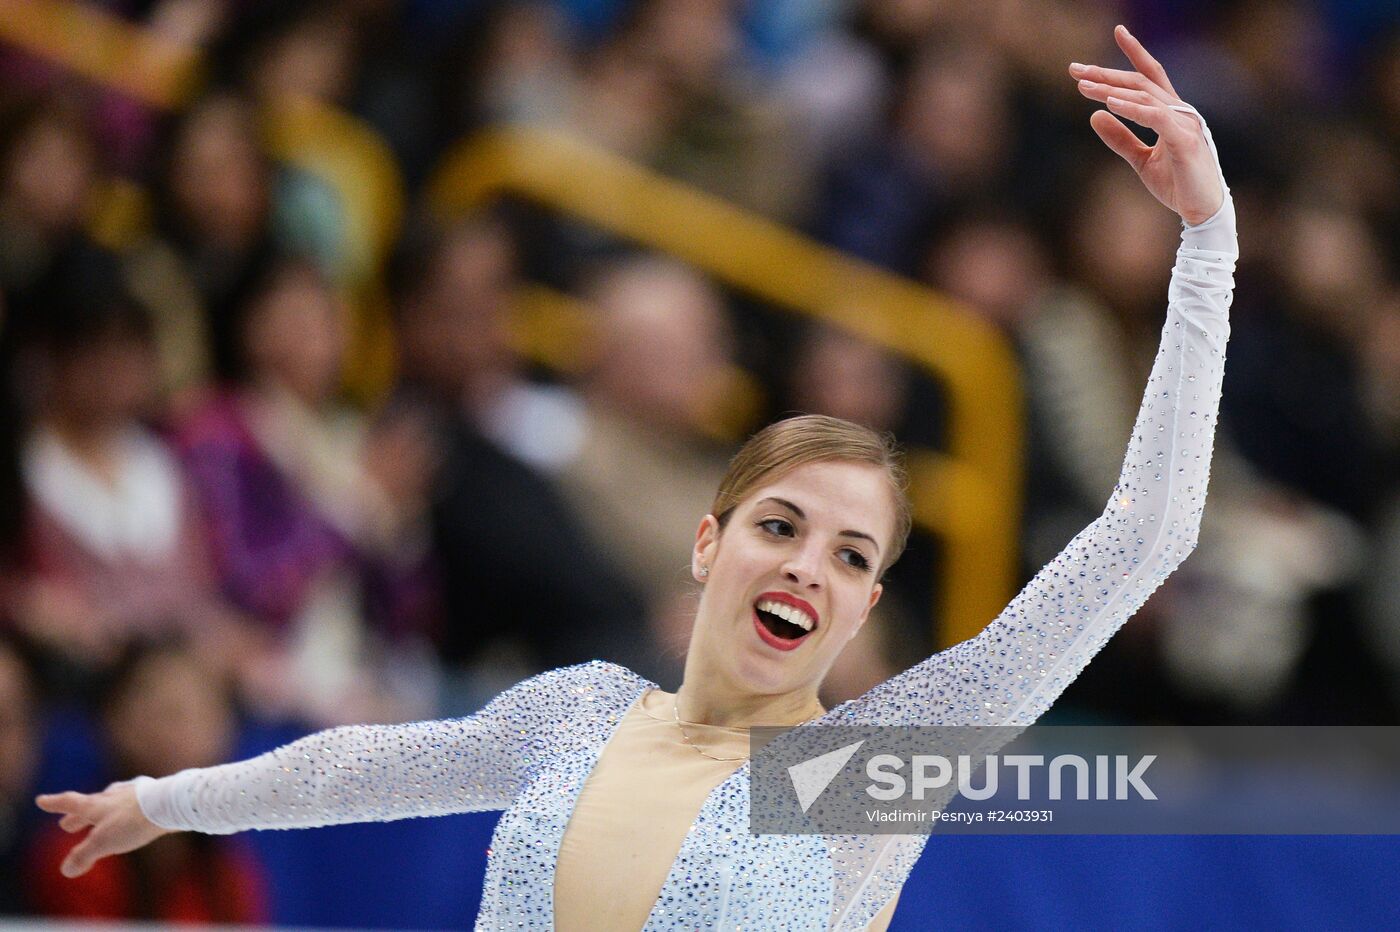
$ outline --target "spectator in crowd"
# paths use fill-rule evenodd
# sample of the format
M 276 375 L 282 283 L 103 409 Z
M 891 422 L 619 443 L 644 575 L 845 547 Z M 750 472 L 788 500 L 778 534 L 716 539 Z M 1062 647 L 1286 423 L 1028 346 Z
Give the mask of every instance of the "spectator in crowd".
M 887 351 L 832 326 L 819 324 L 811 326 L 797 348 L 794 358 L 787 363 L 790 372 L 792 408 L 803 412 L 823 414 L 850 420 L 881 431 L 894 430 L 898 425 L 908 398 L 910 375 L 907 365 Z
M 132 20 L 133 34 L 150 40 L 127 46 L 137 60 L 117 62 L 116 48 L 109 47 L 104 58 L 111 65 L 150 79 L 150 87 L 177 98 L 188 87 L 180 82 L 190 77 L 185 67 L 195 62 L 199 47 L 208 43 L 234 24 L 238 13 L 254 0 L 155 0 L 132 2 L 101 2 L 101 10 Z M 123 174 L 141 174 L 160 141 L 161 108 L 125 87 L 86 86 L 80 88 L 88 110 L 85 119 L 110 168 Z M 61 64 L 6 46 L 0 48 L 0 85 L 9 90 L 22 88 L 33 94 L 75 91 L 71 76 Z M 86 18 L 78 17 L 68 41 L 77 42 Z M 170 84 L 163 83 L 166 77 L 174 79 Z
M 1366 345 L 1382 326 L 1387 275 L 1383 251 L 1364 220 L 1337 200 L 1326 206 L 1302 201 L 1284 205 L 1276 247 L 1270 254 L 1272 288 L 1262 283 L 1239 319 L 1235 379 L 1221 422 L 1251 481 L 1232 488 L 1216 540 L 1202 539 L 1212 558 L 1195 571 L 1215 585 L 1197 584 L 1169 633 L 1191 633 L 1167 644 L 1188 688 L 1241 695 L 1252 683 L 1265 700 L 1284 705 L 1289 716 L 1307 721 L 1387 721 L 1394 713 L 1394 698 L 1380 684 L 1386 677 L 1368 649 L 1360 614 L 1363 568 L 1381 558 L 1373 548 L 1384 548 L 1384 515 L 1397 461 L 1375 406 L 1387 392 L 1374 393 L 1370 362 L 1379 356 Z
M 442 568 L 445 617 L 441 633 L 442 656 L 457 671 L 454 707 L 466 712 L 509 683 L 500 680 L 548 666 L 592 658 L 644 655 L 635 635 L 641 612 L 636 599 L 607 556 L 586 538 L 554 484 L 539 470 L 572 455 L 577 405 L 559 393 L 530 385 L 508 341 L 509 310 L 517 284 L 514 248 L 506 229 L 492 220 L 470 220 L 415 242 L 400 262 L 397 312 L 401 378 L 395 408 L 414 412 L 428 423 L 441 460 L 432 483 L 433 549 Z
M 155 188 L 155 236 L 131 250 L 128 273 L 134 291 L 155 310 L 162 341 L 162 360 L 171 388 L 201 387 L 209 378 L 228 379 L 237 376 L 237 318 L 254 284 L 264 275 L 276 252 L 271 226 L 275 172 L 261 145 L 256 113 L 250 101 L 235 93 L 218 92 L 202 99 L 177 120 L 165 149 Z
M 22 326 L 40 313 L 33 292 L 52 276 L 54 267 L 82 235 L 93 204 L 99 165 L 94 139 L 82 110 L 72 99 L 44 96 L 28 104 L 12 121 L 0 148 L 0 286 L 8 296 L 9 327 Z
M 480 119 L 487 123 L 560 125 L 566 119 L 578 93 L 577 65 L 568 42 L 567 25 L 557 7 L 545 2 L 525 2 L 499 6 L 485 32 L 485 47 L 481 55 L 470 60 L 476 69 L 472 88 Z
M 343 311 L 327 281 L 314 265 L 294 258 L 277 261 L 252 294 L 239 323 L 242 380 L 191 415 L 179 428 L 179 443 L 207 526 L 214 565 L 224 593 L 281 640 L 296 674 L 269 682 L 294 689 L 284 698 L 319 721 L 390 714 L 375 689 L 358 677 L 369 631 L 391 638 L 423 632 L 429 625 L 432 601 L 423 519 L 429 459 L 412 425 L 395 422 L 375 426 L 335 401 L 345 343 Z
M 1367 411 L 1365 343 L 1374 331 L 1372 321 L 1381 313 L 1387 277 L 1383 250 L 1362 218 L 1352 211 L 1296 202 L 1288 206 L 1274 266 L 1278 287 L 1264 297 L 1270 304 L 1241 319 L 1241 331 L 1251 338 L 1238 351 L 1237 385 L 1226 408 L 1231 433 L 1245 455 L 1265 473 L 1317 501 L 1364 522 L 1383 500 L 1382 489 L 1391 479 L 1380 434 Z
M 267 101 L 282 95 L 307 98 L 330 104 L 344 103 L 352 91 L 357 65 L 357 39 L 351 3 L 330 3 L 288 5 L 288 12 L 276 12 L 286 22 L 274 24 L 263 41 L 250 49 L 245 62 L 246 72 L 243 76 L 256 97 Z
M 717 477 L 723 474 L 726 456 L 703 433 L 703 412 L 723 387 L 731 360 L 731 334 L 722 297 L 702 276 L 678 263 L 655 257 L 632 257 L 605 264 L 584 292 L 599 314 L 599 340 L 594 363 L 584 377 L 582 389 L 587 405 L 583 437 L 576 456 L 560 471 L 560 479 L 593 538 L 607 541 L 630 585 L 647 597 L 656 643 L 671 662 L 689 636 L 685 602 L 695 596 L 686 568 L 695 514 L 707 511 Z
M 57 868 L 77 840 L 58 825 L 49 825 L 27 853 L 24 873 L 36 913 L 51 918 L 186 923 L 253 924 L 268 920 L 267 882 L 263 869 L 240 839 L 175 835 L 158 840 L 148 849 L 129 858 L 113 859 L 79 879 L 64 878 Z M 137 774 L 170 772 L 224 762 L 233 755 L 236 724 L 229 687 L 190 650 L 175 641 L 132 643 L 113 670 L 99 703 L 101 732 L 114 779 L 129 779 Z
M 966 215 L 951 220 L 929 244 L 924 265 L 925 278 L 940 290 L 964 304 L 964 309 L 978 315 L 1018 343 L 1038 302 L 1052 285 L 1050 259 L 1030 223 L 1017 213 L 982 202 L 969 209 Z
M 819 235 L 840 249 L 903 273 L 917 273 L 919 247 L 938 223 L 966 203 L 985 200 L 991 195 L 1014 196 L 1012 162 L 1018 150 L 1017 127 L 1011 110 L 1006 66 L 996 54 L 964 40 L 950 39 L 923 48 L 899 91 L 891 130 L 835 165 L 817 222 Z
M 218 596 L 186 474 L 168 444 L 143 421 L 153 413 L 155 370 L 149 315 L 121 291 L 115 263 L 97 257 L 65 267 L 62 282 L 47 290 L 44 319 L 34 334 L 32 354 L 36 408 L 21 450 L 22 475 L 28 503 L 20 572 L 8 596 L 9 608 L 19 626 L 51 656 L 80 672 L 93 673 L 112 661 L 129 637 L 154 630 L 180 626 L 212 644 L 241 623 Z

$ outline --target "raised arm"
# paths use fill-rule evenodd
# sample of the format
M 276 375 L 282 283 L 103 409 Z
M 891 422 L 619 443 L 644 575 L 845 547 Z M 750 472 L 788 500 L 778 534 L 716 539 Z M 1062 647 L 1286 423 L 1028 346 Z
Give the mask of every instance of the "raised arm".
M 161 779 L 142 778 L 112 785 L 99 794 L 64 793 L 38 797 L 40 808 L 63 815 L 59 825 L 69 833 L 92 829 L 87 838 L 72 850 L 62 869 L 69 876 L 81 875 L 99 858 L 133 850 L 169 831 L 190 830 L 221 835 L 249 829 L 293 829 L 351 822 L 384 821 L 508 807 L 546 751 L 568 742 L 567 721 L 581 712 L 579 690 L 596 691 L 597 673 L 589 674 L 590 665 L 546 672 L 509 689 L 478 713 L 467 718 L 389 726 L 349 726 L 320 732 L 246 761 L 184 771 Z
M 1169 286 L 1167 315 L 1158 351 L 1117 484 L 1103 512 L 1027 585 L 982 633 L 927 660 L 832 713 L 835 718 L 852 723 L 1026 725 L 1038 719 L 1113 634 L 1188 555 L 1196 543 L 1204 502 L 1219 401 L 1237 247 L 1234 211 L 1207 127 L 1193 109 L 1179 101 L 1160 65 L 1120 25 L 1115 36 L 1136 71 L 1073 65 L 1070 70 L 1083 94 L 1159 134 L 1155 146 L 1145 146 L 1109 112 L 1097 111 L 1090 122 L 1101 138 L 1136 170 L 1150 191 L 1186 221 Z

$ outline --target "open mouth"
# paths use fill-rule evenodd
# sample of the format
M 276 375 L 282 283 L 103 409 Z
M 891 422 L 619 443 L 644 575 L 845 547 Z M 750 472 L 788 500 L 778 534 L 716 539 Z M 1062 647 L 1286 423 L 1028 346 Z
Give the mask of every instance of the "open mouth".
M 764 596 L 754 604 L 753 614 L 755 627 L 761 639 L 779 650 L 792 650 L 801 644 L 817 627 L 815 613 L 785 601 Z

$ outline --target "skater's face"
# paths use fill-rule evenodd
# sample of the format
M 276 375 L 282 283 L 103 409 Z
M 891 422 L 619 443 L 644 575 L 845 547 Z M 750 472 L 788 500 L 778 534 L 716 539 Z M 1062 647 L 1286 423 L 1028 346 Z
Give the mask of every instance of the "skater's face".
M 705 587 L 690 650 L 704 652 L 705 669 L 722 673 L 737 686 L 764 694 L 816 689 L 846 644 L 864 624 L 883 591 L 877 577 L 897 522 L 889 478 L 884 468 L 866 463 L 827 461 L 801 465 L 754 489 L 732 512 L 722 529 L 713 516 L 706 516 L 698 530 L 692 570 Z

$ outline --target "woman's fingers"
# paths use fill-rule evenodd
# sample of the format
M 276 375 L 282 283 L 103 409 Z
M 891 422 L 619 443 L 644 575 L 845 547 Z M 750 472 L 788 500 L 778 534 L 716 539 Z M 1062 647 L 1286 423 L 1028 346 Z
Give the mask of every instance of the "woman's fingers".
M 45 794 L 37 796 L 35 801 L 37 806 L 44 811 L 55 814 L 81 813 L 87 810 L 89 797 L 85 794 L 70 791 L 56 794 Z
M 36 798 L 36 803 L 46 811 L 63 815 L 58 824 L 65 832 L 78 833 L 90 827 L 91 831 L 70 851 L 59 869 L 66 877 L 77 877 L 87 872 L 96 861 L 109 855 L 126 853 L 144 845 L 167 832 L 144 817 L 132 783 L 114 783 L 99 794 L 64 793 L 44 795 Z
M 1104 104 L 1110 96 L 1140 104 L 1150 106 L 1158 102 L 1156 98 L 1145 92 L 1116 87 L 1087 80 L 1079 80 L 1077 87 L 1081 94 L 1090 99 Z
M 1127 71 L 1073 63 L 1068 70 L 1077 79 L 1080 94 L 1104 104 L 1109 110 L 1093 113 L 1090 123 L 1103 142 L 1135 169 L 1150 193 L 1189 223 L 1200 223 L 1217 211 L 1224 195 L 1216 167 L 1197 120 L 1179 111 L 1184 109 L 1162 67 L 1123 26 L 1116 29 L 1114 37 L 1137 71 Z M 1158 138 L 1153 146 L 1144 145 L 1119 118 L 1153 130 Z
M 1142 165 L 1150 155 L 1151 149 L 1140 141 L 1126 125 L 1106 111 L 1096 111 L 1091 117 L 1091 125 L 1102 141 L 1113 151 L 1125 160 L 1137 172 Z
M 1070 73 L 1076 78 L 1107 86 L 1149 94 L 1162 103 L 1171 105 L 1180 101 L 1163 67 L 1123 25 L 1115 28 L 1115 39 L 1136 70 L 1131 71 L 1077 63 L 1070 64 Z M 1116 95 L 1130 100 L 1128 95 Z
M 109 852 L 104 851 L 105 834 L 100 825 L 71 850 L 60 866 L 60 872 L 66 877 L 73 878 L 85 874 L 97 860 Z
M 1138 72 L 1077 63 L 1070 65 L 1070 74 L 1076 78 L 1151 94 L 1157 100 L 1165 104 L 1176 103 L 1175 95 Z
M 1120 25 L 1115 28 L 1115 40 L 1136 69 L 1171 95 L 1171 97 L 1179 99 L 1163 67 L 1128 30 L 1125 26 Z
M 1164 107 L 1144 105 L 1113 96 L 1108 96 L 1105 102 L 1109 110 L 1156 132 L 1160 138 L 1174 134 L 1177 128 L 1174 118 L 1173 112 Z

